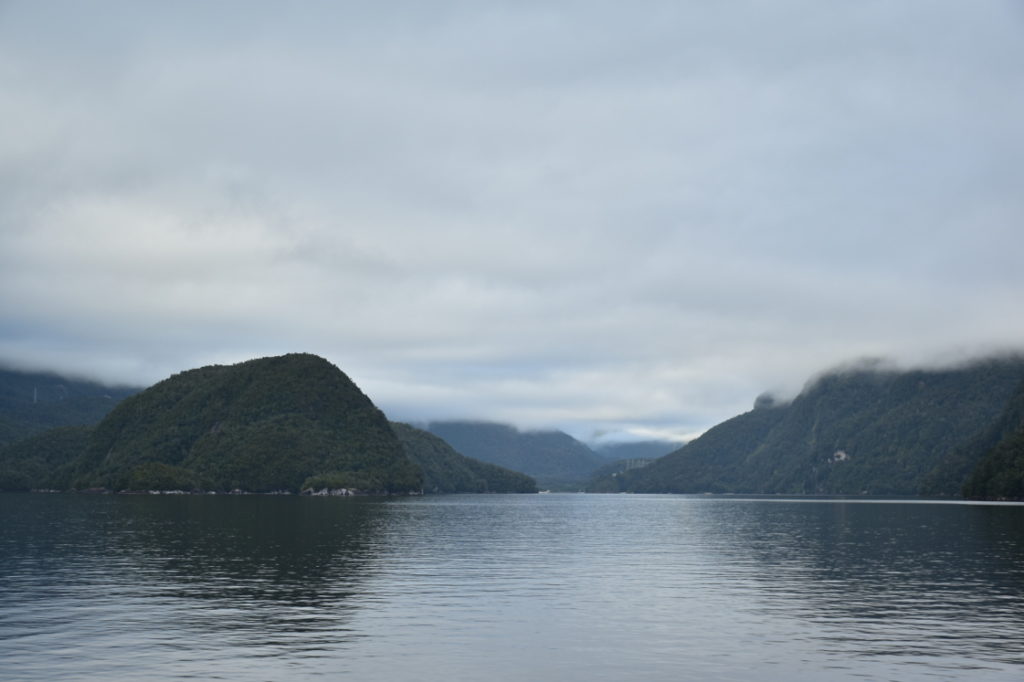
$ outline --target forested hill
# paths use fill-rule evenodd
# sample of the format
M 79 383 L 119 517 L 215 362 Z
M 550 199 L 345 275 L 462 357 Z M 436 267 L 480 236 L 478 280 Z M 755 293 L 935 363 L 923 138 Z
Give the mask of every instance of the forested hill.
M 88 381 L 72 379 L 51 373 L 26 372 L 9 369 L 0 369 L 0 447 L 55 427 L 96 424 L 121 400 L 141 390 L 133 387 L 117 386 L 108 386 Z
M 590 485 L 594 491 L 782 493 L 787 494 L 919 494 L 927 485 L 957 495 L 970 472 L 954 454 L 979 440 L 1004 413 L 1024 378 L 1024 360 L 1016 357 L 986 361 L 957 369 L 905 372 L 865 369 L 832 372 L 811 383 L 791 404 L 780 405 L 761 400 L 755 409 L 720 424 L 682 448 L 643 468 L 599 479 Z
M 230 366 L 210 366 L 179 373 L 120 403 L 87 436 L 83 454 L 71 466 L 68 483 L 73 488 L 242 490 L 257 492 L 284 490 L 296 492 L 305 487 L 349 488 L 365 492 L 404 492 L 420 490 L 421 480 L 418 468 L 407 459 L 386 418 L 343 372 L 322 358 L 304 353 L 253 360 Z M 62 448 L 71 441 L 62 439 Z
M 511 426 L 496 423 L 461 421 L 440 421 L 428 423 L 426 430 L 440 437 L 463 455 L 526 474 L 534 478 L 541 487 L 562 488 L 582 485 L 597 468 L 606 463 L 605 459 L 596 454 L 585 445 L 562 431 L 521 431 Z
M 428 493 L 537 493 L 536 482 L 527 475 L 467 457 L 460 454 L 441 438 L 430 433 L 403 423 L 394 422 L 390 425 L 404 447 L 406 454 L 423 472 L 423 492 Z
M 0 490 L 104 488 L 110 490 L 197 490 L 266 492 L 345 488 L 365 493 L 408 492 L 536 492 L 536 482 L 524 474 L 462 456 L 438 437 L 403 424 L 391 424 L 346 375 L 324 359 L 302 353 L 223 366 L 210 366 L 183 372 L 125 400 L 96 426 L 59 427 L 38 433 L 0 448 Z
M 317 355 L 293 354 L 222 366 L 212 366 L 180 373 L 121 403 L 96 429 L 80 469 L 80 486 L 100 485 L 113 488 L 134 487 L 133 476 L 145 477 L 149 464 L 160 464 L 156 471 L 165 476 L 167 466 L 178 470 L 185 479 L 204 489 L 266 491 L 278 489 L 297 491 L 303 487 L 351 488 L 369 492 L 401 492 L 420 489 L 419 471 L 406 458 L 385 417 L 342 371 Z

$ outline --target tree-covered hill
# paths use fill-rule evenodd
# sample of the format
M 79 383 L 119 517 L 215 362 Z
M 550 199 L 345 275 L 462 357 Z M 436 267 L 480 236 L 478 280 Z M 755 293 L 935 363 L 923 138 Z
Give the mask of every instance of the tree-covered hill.
M 430 433 L 403 423 L 392 422 L 391 427 L 401 442 L 409 459 L 419 466 L 423 474 L 423 493 L 537 493 L 536 482 L 527 475 L 461 455 L 442 439 Z
M 115 490 L 165 488 L 262 491 L 283 490 L 297 491 L 306 486 L 356 489 L 365 492 L 406 492 L 420 489 L 420 473 L 406 457 L 386 418 L 344 373 L 322 358 L 304 353 L 253 360 L 230 366 L 210 366 L 179 373 L 120 403 L 89 435 L 87 449 L 77 461 L 71 483 L 76 488 L 103 487 Z
M 784 411 L 774 408 L 758 408 L 719 424 L 679 450 L 656 460 L 644 468 L 610 473 L 591 482 L 587 489 L 596 492 L 738 492 L 733 486 L 741 479 L 745 460 L 756 445 L 764 440 L 782 418 Z
M 141 390 L 133 387 L 108 386 L 92 382 L 67 378 L 52 373 L 26 372 L 0 368 L 0 447 L 55 427 L 89 425 L 99 422 L 119 401 Z
M 943 370 L 890 371 L 864 368 L 828 373 L 811 384 L 791 403 L 783 406 L 762 400 L 757 408 L 720 424 L 687 445 L 644 468 L 600 480 L 592 489 L 640 492 L 714 492 L 816 494 L 918 494 L 929 480 L 953 480 L 957 489 L 964 483 L 965 472 L 952 470 L 955 450 L 982 435 L 997 420 L 1024 377 L 1024 360 L 1016 357 L 982 362 L 962 368 Z
M 225 366 L 212 366 L 181 372 L 122 402 L 96 426 L 53 428 L 0 448 L 0 490 L 105 488 L 111 490 L 241 490 L 257 492 L 311 488 L 346 488 L 369 493 L 400 492 L 536 492 L 536 484 L 529 476 L 460 455 L 439 437 L 403 424 L 392 424 L 339 368 L 314 355 L 295 354 Z
M 607 462 L 582 443 L 562 431 L 520 431 L 510 425 L 482 422 L 456 421 L 439 421 L 428 423 L 426 430 L 442 438 L 460 454 L 532 476 L 542 487 L 555 488 L 578 486 L 587 480 L 591 473 Z

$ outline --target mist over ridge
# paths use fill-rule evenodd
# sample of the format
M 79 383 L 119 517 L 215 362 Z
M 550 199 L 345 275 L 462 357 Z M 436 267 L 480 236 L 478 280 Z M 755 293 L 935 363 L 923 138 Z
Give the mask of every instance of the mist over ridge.
M 763 391 L 794 397 L 812 374 L 849 358 L 876 356 L 912 367 L 1021 347 L 1024 232 L 1024 168 L 1021 15 L 1015 4 L 920 0 L 811 8 L 802 0 L 753 1 L 739 14 L 722 4 L 651 1 L 644 11 L 614 4 L 441 3 L 435 12 L 314 2 L 294 13 L 265 0 L 224 6 L 92 4 L 9 1 L 0 10 L 5 102 L 0 118 L 0 357 L 19 366 L 143 387 L 182 369 L 311 349 L 346 370 L 388 413 L 407 420 L 488 419 L 530 428 L 555 426 L 580 438 L 604 430 L 683 440 L 744 409 Z
M 745 397 L 733 413 L 709 414 L 709 421 L 688 430 L 673 425 L 679 423 L 679 416 L 669 415 L 659 422 L 646 422 L 639 417 L 631 419 L 625 414 L 613 421 L 568 420 L 560 422 L 550 416 L 539 415 L 537 419 L 526 421 L 501 418 L 502 412 L 483 414 L 479 408 L 466 414 L 453 414 L 441 409 L 433 419 L 423 419 L 421 411 L 415 412 L 416 418 L 391 408 L 370 394 L 391 419 L 410 423 L 424 429 L 431 421 L 506 425 L 524 434 L 564 432 L 596 451 L 604 447 L 647 442 L 675 442 L 680 446 L 700 436 L 709 428 L 753 406 L 785 406 L 830 377 L 860 374 L 893 375 L 917 371 L 938 371 L 962 369 L 983 364 L 1024 359 L 1024 350 L 1003 349 L 985 354 L 971 355 L 964 352 L 949 352 L 917 361 L 899 360 L 877 356 L 861 357 L 839 362 L 801 377 L 792 377 L 786 384 L 799 389 L 761 390 Z M 41 368 L 10 361 L 0 358 L 0 371 L 36 373 L 50 381 L 81 381 L 99 388 L 105 387 L 120 395 L 127 395 L 147 387 L 140 384 L 132 385 L 110 380 L 94 372 L 78 372 L 68 375 L 56 368 Z M 699 412 L 702 406 L 693 405 L 687 411 Z M 214 365 L 228 365 L 236 363 L 226 362 Z M 171 372 L 171 376 L 187 369 Z

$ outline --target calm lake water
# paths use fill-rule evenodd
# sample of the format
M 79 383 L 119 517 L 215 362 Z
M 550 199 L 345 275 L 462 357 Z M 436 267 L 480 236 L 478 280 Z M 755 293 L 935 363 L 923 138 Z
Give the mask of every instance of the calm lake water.
M 892 502 L 615 495 L 458 496 L 380 500 L 277 497 L 151 497 L 0 494 L 0 678 L 17 680 L 209 678 L 275 680 L 321 677 L 367 680 L 1019 680 L 1024 679 L 1024 506 Z

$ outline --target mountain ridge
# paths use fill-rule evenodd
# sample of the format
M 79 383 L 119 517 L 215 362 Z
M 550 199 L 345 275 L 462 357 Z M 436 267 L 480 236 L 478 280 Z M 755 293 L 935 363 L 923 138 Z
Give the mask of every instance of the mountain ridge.
M 89 425 L 98 422 L 123 399 L 141 391 L 140 387 L 107 384 L 83 379 L 76 379 L 45 371 L 22 371 L 0 363 L 0 447 L 56 427 Z
M 428 493 L 537 493 L 537 483 L 528 475 L 462 455 L 449 444 L 438 436 L 404 423 L 392 422 L 391 427 L 401 442 L 407 456 L 423 471 L 423 492 Z
M 754 409 L 720 423 L 683 447 L 641 469 L 592 481 L 588 488 L 595 491 L 666 492 L 699 493 L 834 494 L 918 495 L 930 480 L 956 479 L 949 470 L 950 454 L 983 431 L 998 418 L 1024 377 L 1024 357 L 1009 356 L 944 370 L 904 370 L 854 367 L 825 373 L 812 381 L 790 404 L 759 400 Z
M 520 430 L 510 425 L 496 422 L 451 420 L 428 422 L 424 429 L 440 437 L 463 455 L 526 474 L 536 479 L 538 485 L 549 488 L 576 489 L 585 482 L 593 471 L 607 462 L 584 444 L 564 432 L 556 430 Z
M 211 365 L 179 372 L 121 401 L 97 424 L 58 427 L 30 435 L 0 448 L 0 489 L 211 490 L 215 491 L 286 492 L 314 489 L 357 491 L 365 493 L 450 492 L 536 492 L 536 483 L 528 476 L 464 457 L 439 438 L 403 424 L 391 423 L 341 370 L 319 356 L 297 353 L 225 365 Z

